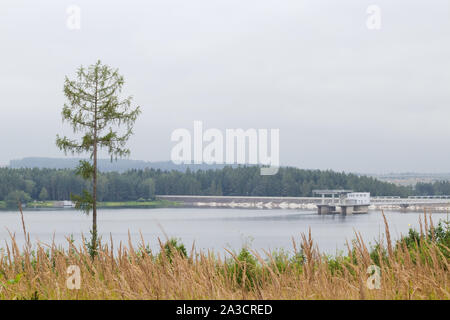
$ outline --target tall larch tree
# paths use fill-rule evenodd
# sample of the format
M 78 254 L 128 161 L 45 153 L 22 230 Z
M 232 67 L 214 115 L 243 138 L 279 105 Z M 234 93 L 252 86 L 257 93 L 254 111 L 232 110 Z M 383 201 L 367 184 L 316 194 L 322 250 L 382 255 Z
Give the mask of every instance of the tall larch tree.
M 133 126 L 140 112 L 140 107 L 132 107 L 132 97 L 121 98 L 124 79 L 117 70 L 103 64 L 99 61 L 85 69 L 82 65 L 78 70 L 76 78 L 72 80 L 66 76 L 64 84 L 64 94 L 67 100 L 62 111 L 63 122 L 68 122 L 78 137 L 73 139 L 57 136 L 56 145 L 66 153 L 89 155 L 90 159 L 80 161 L 77 172 L 81 176 L 92 181 L 92 192 L 84 190 L 82 195 L 72 195 L 72 200 L 74 200 L 77 208 L 82 210 L 88 215 L 92 209 L 91 252 L 95 253 L 98 246 L 97 221 L 97 180 L 98 170 L 97 166 L 98 154 L 101 149 L 106 149 L 112 161 L 120 157 L 128 156 L 131 152 L 126 146 L 127 141 L 133 133 Z

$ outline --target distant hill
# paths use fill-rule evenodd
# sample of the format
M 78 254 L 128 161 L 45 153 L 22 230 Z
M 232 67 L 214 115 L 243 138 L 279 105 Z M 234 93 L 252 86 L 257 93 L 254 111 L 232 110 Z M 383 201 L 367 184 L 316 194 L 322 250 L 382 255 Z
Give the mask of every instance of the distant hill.
M 188 168 L 192 171 L 214 169 L 222 169 L 225 165 L 190 164 L 190 165 L 183 164 L 181 165 L 177 165 L 170 161 L 150 162 L 139 160 L 135 160 L 119 159 L 116 161 L 111 162 L 110 159 L 99 159 L 98 164 L 100 172 L 110 172 L 114 171 L 119 172 L 125 172 L 132 169 L 144 169 L 148 168 L 159 169 L 165 171 L 175 170 L 183 172 Z M 41 169 L 45 168 L 52 169 L 75 169 L 81 159 L 82 158 L 56 158 L 34 157 L 29 157 L 17 160 L 11 160 L 8 167 L 13 169 L 28 168 L 37 168 Z

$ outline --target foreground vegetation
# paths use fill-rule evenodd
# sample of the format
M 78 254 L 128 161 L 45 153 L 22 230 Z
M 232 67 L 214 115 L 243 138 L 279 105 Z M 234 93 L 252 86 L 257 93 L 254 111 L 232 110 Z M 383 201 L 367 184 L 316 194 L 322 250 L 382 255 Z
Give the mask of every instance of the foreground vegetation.
M 68 238 L 68 248 L 38 244 L 33 249 L 24 227 L 27 243 L 22 250 L 17 246 L 14 236 L 0 255 L 0 299 L 450 299 L 449 279 L 450 235 L 449 221 L 444 221 L 434 226 L 431 219 L 425 215 L 419 231 L 410 230 L 409 234 L 396 242 L 391 242 L 388 225 L 386 221 L 385 238 L 369 249 L 362 240 L 360 234 L 356 234 L 356 238 L 348 247 L 348 253 L 335 257 L 322 255 L 314 244 L 311 234 L 302 235 L 299 243 L 293 241 L 293 253 L 275 252 L 261 254 L 244 247 L 240 253 L 232 253 L 225 259 L 211 252 L 197 252 L 194 248 L 188 253 L 185 247 L 176 240 L 172 239 L 160 244 L 160 252 L 153 252 L 141 240 L 141 245 L 134 248 L 130 240 L 128 245 L 114 246 L 112 239 L 108 243 L 102 242 L 99 252 L 93 252 L 85 245 L 75 246 L 72 240 Z M 67 285 L 67 268 L 72 265 L 80 267 L 80 289 L 68 290 Z M 371 278 L 376 265 L 380 271 L 379 289 L 370 286 Z

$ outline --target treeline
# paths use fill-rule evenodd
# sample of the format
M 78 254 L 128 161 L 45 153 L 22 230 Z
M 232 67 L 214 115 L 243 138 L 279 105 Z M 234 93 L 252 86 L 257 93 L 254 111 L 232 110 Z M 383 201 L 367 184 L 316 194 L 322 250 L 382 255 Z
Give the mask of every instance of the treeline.
M 124 159 L 118 159 L 112 163 L 109 159 L 98 159 L 97 163 L 99 171 L 106 172 L 118 172 L 122 173 L 132 169 L 143 170 L 147 168 L 159 169 L 165 171 L 175 170 L 184 172 L 188 169 L 193 170 L 221 169 L 227 165 L 221 164 L 175 164 L 171 161 L 166 161 L 150 162 L 138 160 Z M 70 169 L 74 170 L 77 168 L 80 160 L 89 160 L 89 158 L 56 158 L 34 157 L 30 157 L 17 160 L 11 160 L 8 167 L 14 169 L 31 168 Z M 237 165 L 233 165 L 235 168 Z
M 131 170 L 124 173 L 108 172 L 99 174 L 98 183 L 98 201 L 135 201 L 141 199 L 153 199 L 155 194 L 164 195 L 213 195 L 236 196 L 312 196 L 312 189 L 351 189 L 355 191 L 366 191 L 375 196 L 386 195 L 402 197 L 419 194 L 450 194 L 450 182 L 442 182 L 431 184 L 418 184 L 416 188 L 395 185 L 390 183 L 380 181 L 374 178 L 330 171 L 306 170 L 288 167 L 280 169 L 276 175 L 270 176 L 261 176 L 258 167 L 227 167 L 217 170 L 204 170 L 180 172 L 176 171 L 165 171 L 152 169 L 138 170 Z M 80 194 L 82 190 L 90 188 L 90 184 L 75 174 L 74 170 L 40 169 L 20 169 L 0 168 L 0 200 L 15 200 L 19 198 L 25 202 L 32 200 L 69 200 L 71 193 Z
M 430 183 L 422 183 L 420 182 L 416 184 L 415 189 L 415 193 L 418 195 L 430 196 L 435 195 L 439 196 L 440 195 L 450 195 L 450 181 L 436 181 L 438 182 Z

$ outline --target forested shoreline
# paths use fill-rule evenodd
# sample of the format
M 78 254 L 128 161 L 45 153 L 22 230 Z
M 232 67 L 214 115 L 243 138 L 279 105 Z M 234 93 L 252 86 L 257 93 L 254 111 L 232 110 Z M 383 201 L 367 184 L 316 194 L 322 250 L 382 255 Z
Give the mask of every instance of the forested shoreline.
M 280 168 L 278 174 L 271 176 L 261 176 L 259 168 L 254 166 L 243 166 L 238 168 L 226 167 L 222 169 L 193 171 L 189 170 L 185 172 L 175 171 L 165 171 L 152 169 L 138 170 L 130 170 L 124 173 L 112 172 L 100 173 L 98 180 L 98 201 L 135 201 L 141 199 L 153 199 L 155 194 L 164 195 L 213 195 L 236 196 L 312 196 L 312 189 L 351 189 L 355 191 L 368 191 L 374 196 L 384 195 L 405 197 L 411 195 L 435 195 L 450 194 L 450 182 L 446 181 L 432 183 L 420 183 L 413 187 L 399 186 L 370 177 L 332 171 L 306 170 L 289 167 Z M 14 201 L 18 198 L 24 202 L 35 200 L 69 200 L 71 193 L 80 194 L 82 190 L 91 188 L 89 182 L 76 175 L 75 170 L 61 169 L 20 169 L 0 168 L 0 201 Z

